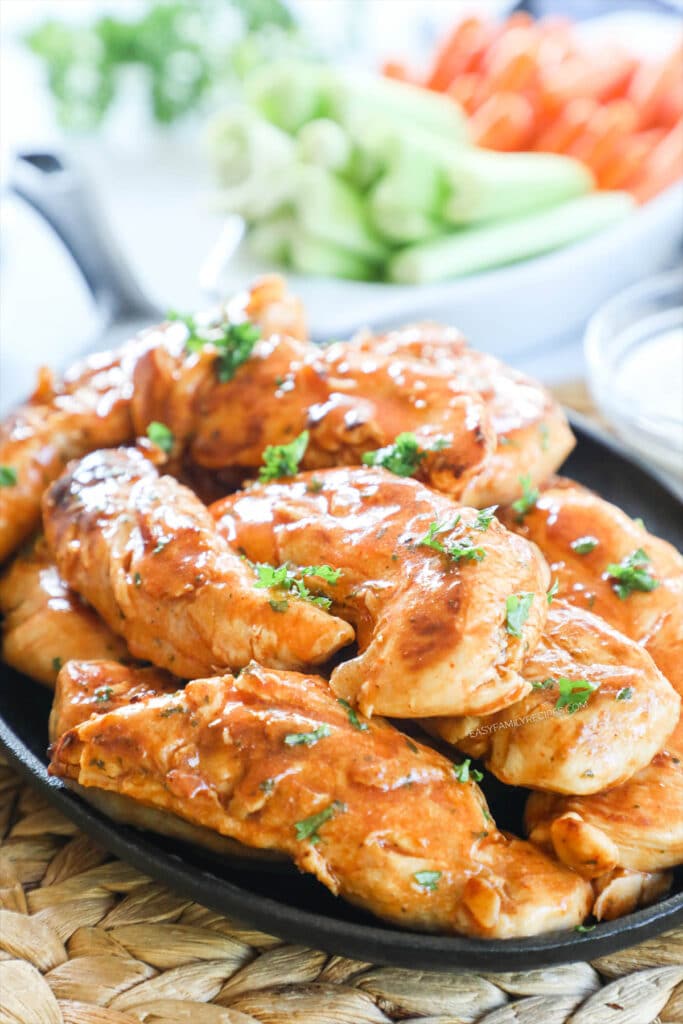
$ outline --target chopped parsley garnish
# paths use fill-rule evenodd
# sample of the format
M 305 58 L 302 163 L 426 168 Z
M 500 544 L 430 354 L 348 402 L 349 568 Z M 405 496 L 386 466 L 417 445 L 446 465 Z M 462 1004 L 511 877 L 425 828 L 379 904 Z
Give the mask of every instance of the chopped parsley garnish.
M 466 783 L 471 780 L 478 782 L 482 781 L 483 777 L 483 773 L 476 769 L 471 769 L 471 759 L 467 758 L 461 764 L 452 766 L 454 776 L 459 783 Z
M 532 681 L 532 689 L 548 689 L 552 687 L 555 682 L 553 678 L 549 678 L 541 681 Z
M 531 478 L 529 474 L 518 477 L 519 483 L 522 489 L 522 496 L 511 504 L 511 506 L 520 521 L 535 505 L 540 495 L 539 489 L 531 486 Z
M 16 470 L 14 467 L 7 465 L 0 465 L 0 487 L 8 487 L 16 485 L 18 479 Z
M 331 601 L 327 596 L 314 594 L 304 582 L 304 577 L 317 577 L 332 585 L 336 584 L 342 574 L 341 570 L 334 569 L 327 565 L 305 566 L 295 570 L 290 569 L 289 564 L 285 563 L 278 568 L 265 564 L 255 564 L 254 568 L 259 578 L 254 587 L 264 589 L 281 589 L 311 603 L 326 609 L 330 607 Z M 276 611 L 285 611 L 287 607 L 286 599 L 282 601 L 270 600 L 271 607 Z
M 405 736 L 406 744 L 411 751 L 416 754 L 419 754 L 419 749 L 416 743 L 409 738 L 411 737 Z
M 419 886 L 423 889 L 429 891 L 436 891 L 438 887 L 438 883 L 442 875 L 442 871 L 430 870 L 423 870 L 414 873 L 413 877 Z
M 652 577 L 647 568 L 650 561 L 649 556 L 641 547 L 618 563 L 612 563 L 607 566 L 605 571 L 607 576 L 612 580 L 612 587 L 619 598 L 623 600 L 629 597 L 634 591 L 651 592 L 659 586 L 659 581 Z
M 133 578 L 134 584 L 136 587 L 140 587 L 142 582 L 142 578 L 140 573 L 136 571 Z
M 376 466 L 382 466 L 396 475 L 407 477 L 414 475 L 428 452 L 442 450 L 449 443 L 447 438 L 438 438 L 430 445 L 425 448 L 421 448 L 414 433 L 404 432 L 397 435 L 394 443 L 382 448 L 364 453 L 362 459 L 363 465 Z
M 624 687 L 619 690 L 616 695 L 616 701 L 627 701 L 631 700 L 633 693 L 633 689 L 630 687 Z
M 345 805 L 339 801 L 335 801 L 322 810 L 300 821 L 295 823 L 296 838 L 300 841 L 309 840 L 311 844 L 315 844 L 320 841 L 320 837 L 318 833 L 318 829 L 329 820 L 334 817 L 337 812 L 345 810 Z
M 446 555 L 454 561 L 466 560 L 480 562 L 485 558 L 486 552 L 484 548 L 476 545 L 470 537 L 464 536 L 447 545 L 442 544 L 437 538 L 442 534 L 455 528 L 462 518 L 459 514 L 451 524 L 446 523 L 440 524 L 436 520 L 431 523 L 427 533 L 417 542 L 417 546 L 425 546 Z
M 61 657 L 54 657 L 52 660 L 52 667 L 55 672 L 59 672 L 62 667 L 62 661 Z
M 313 745 L 321 739 L 331 735 L 331 730 L 328 724 L 323 724 L 312 732 L 292 733 L 285 736 L 284 743 L 288 746 L 293 746 L 304 745 L 308 747 Z
M 481 531 L 487 531 L 495 516 L 495 513 L 498 507 L 497 505 L 493 505 L 478 512 L 474 525 L 474 529 Z
M 506 629 L 509 634 L 519 639 L 522 637 L 522 628 L 528 617 L 534 598 L 534 593 L 522 593 L 508 596 L 506 600 Z
M 575 931 L 579 933 L 585 933 L 590 932 L 595 929 L 596 925 L 586 925 L 582 924 L 575 927 Z
M 319 493 L 323 488 L 324 484 L 322 480 L 318 477 L 313 476 L 307 485 L 306 490 L 310 493 Z
M 160 717 L 167 718 L 174 714 L 182 714 L 186 713 L 188 709 L 182 705 L 172 705 L 160 711 Z
M 171 538 L 169 537 L 161 537 L 152 551 L 153 555 L 159 554 L 168 544 Z
M 548 605 L 551 605 L 558 592 L 559 588 L 559 582 L 557 577 L 552 583 L 550 588 L 547 593 L 547 601 Z
M 266 778 L 259 784 L 259 788 L 262 792 L 266 793 L 270 793 L 273 791 L 275 784 L 274 780 L 271 778 Z
M 592 551 L 597 547 L 599 543 L 598 539 L 591 535 L 587 535 L 578 538 L 571 542 L 570 546 L 573 551 L 580 555 L 586 554 Z
M 640 529 L 645 530 L 645 525 L 644 521 L 642 517 L 637 517 L 633 519 L 634 525 L 635 525 L 639 527 Z
M 578 680 L 572 680 L 566 677 L 560 677 L 557 682 L 560 694 L 554 708 L 559 710 L 566 707 L 569 714 L 572 714 L 587 704 L 592 693 L 598 689 L 598 685 L 582 679 Z
M 345 699 L 339 698 L 338 703 L 346 710 L 348 719 L 352 726 L 359 731 L 367 731 L 369 727 L 366 722 L 361 722 L 358 718 L 358 716 L 354 708 Z
M 261 335 L 260 328 L 249 320 L 239 323 L 224 323 L 201 325 L 192 316 L 169 312 L 167 319 L 184 323 L 188 331 L 185 347 L 190 352 L 199 352 L 209 343 L 217 349 L 216 370 L 218 380 L 222 383 L 232 380 L 238 368 L 250 358 L 254 347 Z
M 94 694 L 95 698 L 98 703 L 103 703 L 109 701 L 113 695 L 113 689 L 109 686 L 105 686 L 103 687 L 99 687 L 95 689 Z
M 171 453 L 174 442 L 174 436 L 171 430 L 165 424 L 158 421 L 151 421 L 147 428 L 147 437 L 158 447 L 167 454 Z
M 263 465 L 259 470 L 259 480 L 263 482 L 295 475 L 298 471 L 300 463 L 307 449 L 309 438 L 309 432 L 305 430 L 289 444 L 267 446 L 263 453 Z
M 286 598 L 281 600 L 277 600 L 273 599 L 269 600 L 269 604 L 272 610 L 279 613 L 283 613 L 287 611 L 289 606 Z

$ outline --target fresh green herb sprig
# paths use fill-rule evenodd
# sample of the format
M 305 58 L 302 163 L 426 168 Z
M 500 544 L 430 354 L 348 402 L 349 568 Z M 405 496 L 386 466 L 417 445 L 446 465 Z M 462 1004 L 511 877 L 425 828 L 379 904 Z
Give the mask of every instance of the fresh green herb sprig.
M 349 722 L 357 731 L 368 731 L 369 727 L 367 723 L 360 721 L 356 712 L 349 702 L 342 698 L 338 698 L 338 702 L 346 711 Z
M 325 723 L 314 730 L 310 732 L 292 733 L 285 736 L 284 741 L 285 745 L 290 746 L 298 746 L 302 745 L 309 747 L 316 744 L 318 741 L 331 735 L 331 730 L 328 724 Z
M 424 870 L 413 873 L 413 877 L 418 886 L 424 890 L 432 892 L 437 890 L 439 881 L 442 875 L 442 871 L 432 870 Z
M 498 507 L 497 505 L 493 505 L 478 511 L 474 525 L 474 529 L 484 532 L 488 529 L 495 516 Z
M 566 677 L 560 677 L 557 681 L 559 689 L 559 696 L 554 708 L 560 710 L 566 707 L 568 713 L 572 714 L 586 706 L 591 696 L 598 688 L 598 684 L 594 684 L 585 679 L 573 680 Z
M 621 600 L 626 600 L 634 591 L 650 592 L 656 589 L 660 584 L 650 573 L 648 569 L 650 559 L 647 553 L 641 547 L 618 563 L 612 563 L 607 566 L 605 572 L 607 576 L 612 582 L 612 588 Z
M 336 585 L 343 572 L 327 565 L 309 566 L 301 567 L 295 570 L 290 568 L 289 563 L 276 567 L 265 564 L 255 564 L 254 569 L 258 578 L 254 587 L 264 589 L 280 589 L 325 609 L 330 607 L 331 601 L 328 597 L 314 594 L 305 583 L 305 578 L 316 577 L 331 585 Z M 286 600 L 282 608 L 282 602 L 271 601 L 271 606 L 277 611 L 286 611 Z
M 522 638 L 522 627 L 527 620 L 534 600 L 534 593 L 522 593 L 518 594 L 509 595 L 506 601 L 506 629 L 509 634 L 518 639 Z
M 540 495 L 538 488 L 532 487 L 530 474 L 527 474 L 519 477 L 519 483 L 522 489 L 522 496 L 513 502 L 511 506 L 516 515 L 518 521 L 522 521 L 524 517 L 536 504 Z
M 300 841 L 308 840 L 313 845 L 317 844 L 321 838 L 318 833 L 318 829 L 338 813 L 343 812 L 346 808 L 342 802 L 335 800 L 325 808 L 318 812 L 300 821 L 295 823 L 295 829 L 296 839 Z
M 365 452 L 362 457 L 363 464 L 370 466 L 382 466 L 396 475 L 404 477 L 409 477 L 414 475 L 428 452 L 437 452 L 443 450 L 449 443 L 448 439 L 444 437 L 436 439 L 432 444 L 425 447 L 421 447 L 414 433 L 404 432 L 398 435 L 393 443 L 377 450 Z
M 263 464 L 259 470 L 259 481 L 264 482 L 296 475 L 307 448 L 310 434 L 305 430 L 290 443 L 281 445 L 268 445 L 263 453 Z
M 467 757 L 464 761 L 457 765 L 452 766 L 454 776 L 459 783 L 466 783 L 470 781 L 479 782 L 483 780 L 483 774 L 480 770 L 471 768 L 471 759 Z
M 168 455 L 172 451 L 174 443 L 174 435 L 167 425 L 158 421 L 153 421 L 149 423 L 146 431 L 148 439 Z
M 217 351 L 215 366 L 218 382 L 225 383 L 233 379 L 237 371 L 251 356 L 255 345 L 261 336 L 260 328 L 249 320 L 238 323 L 199 324 L 193 316 L 172 311 L 167 314 L 167 320 L 182 322 L 189 333 L 184 346 L 188 352 L 198 352 L 208 345 L 212 345 Z
M 571 550 L 580 555 L 588 554 L 598 546 L 599 542 L 597 538 L 590 535 L 577 538 L 570 543 Z
M 0 487 L 8 487 L 16 485 L 18 478 L 17 472 L 14 467 L 7 465 L 0 465 Z
M 552 583 L 550 588 L 547 593 L 547 604 L 551 605 L 559 590 L 559 582 L 557 578 L 555 578 Z
M 473 540 L 466 535 L 456 539 L 447 545 L 438 540 L 439 535 L 452 531 L 462 521 L 459 514 L 451 523 L 441 523 L 434 521 L 429 525 L 428 532 L 417 542 L 417 546 L 426 546 L 439 553 L 447 556 L 452 560 L 457 562 L 463 560 L 480 562 L 487 556 L 484 548 L 475 544 Z M 475 524 L 475 528 L 480 529 L 484 528 Z

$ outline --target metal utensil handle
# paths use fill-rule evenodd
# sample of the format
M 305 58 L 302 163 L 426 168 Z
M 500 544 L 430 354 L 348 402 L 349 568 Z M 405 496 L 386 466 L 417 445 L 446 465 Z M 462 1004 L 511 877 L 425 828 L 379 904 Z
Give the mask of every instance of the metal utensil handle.
M 138 318 L 158 319 L 159 311 L 140 289 L 124 257 L 104 221 L 89 187 L 79 172 L 55 152 L 18 152 L 14 157 L 9 183 L 10 189 L 34 208 L 52 227 L 73 258 L 97 304 L 111 323 Z

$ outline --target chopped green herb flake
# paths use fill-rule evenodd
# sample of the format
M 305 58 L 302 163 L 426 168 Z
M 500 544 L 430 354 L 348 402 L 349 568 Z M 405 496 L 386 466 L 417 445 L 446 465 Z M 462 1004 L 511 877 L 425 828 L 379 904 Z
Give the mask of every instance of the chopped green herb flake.
M 454 775 L 457 781 L 461 783 L 466 783 L 470 781 L 480 782 L 483 778 L 483 773 L 476 769 L 471 769 L 471 759 L 467 758 L 460 764 L 452 766 Z
M 106 763 L 101 759 L 90 759 L 90 765 L 98 768 L 99 769 L 104 769 Z
M 447 556 L 452 560 L 457 562 L 463 560 L 479 562 L 485 558 L 486 552 L 484 548 L 476 545 L 472 539 L 466 535 L 458 538 L 446 545 L 438 540 L 438 536 L 455 528 L 460 522 L 462 516 L 458 515 L 452 523 L 445 523 L 441 524 L 435 521 L 430 524 L 427 534 L 417 541 L 417 546 L 425 546 Z
M 169 717 L 174 714 L 183 714 L 187 712 L 187 708 L 182 705 L 172 705 L 160 711 L 160 717 L 165 718 Z
M 559 582 L 557 578 L 552 582 L 552 584 L 550 588 L 547 593 L 547 601 L 548 605 L 551 605 L 559 590 Z
M 474 529 L 481 531 L 487 531 L 495 516 L 495 513 L 498 507 L 497 505 L 493 505 L 478 512 L 474 525 Z
M 338 703 L 346 710 L 348 719 L 352 726 L 359 731 L 368 731 L 368 724 L 360 721 L 354 708 L 346 700 L 339 698 Z
M 413 873 L 413 877 L 419 886 L 423 889 L 432 892 L 437 890 L 439 881 L 442 875 L 442 871 L 428 870 L 424 870 Z
M 0 465 L 0 487 L 8 487 L 16 485 L 18 477 L 16 469 L 8 465 Z
M 585 925 L 581 924 L 581 925 L 576 926 L 574 930 L 579 933 L 585 933 L 593 931 L 597 925 Z
M 640 529 L 645 530 L 645 525 L 644 520 L 640 517 L 636 517 L 633 521 L 635 525 L 639 527 Z
M 508 596 L 506 603 L 506 629 L 509 634 L 519 639 L 522 637 L 522 627 L 528 618 L 534 598 L 534 593 L 522 593 Z
M 641 547 L 618 563 L 612 563 L 607 566 L 605 571 L 608 578 L 612 579 L 612 588 L 621 600 L 626 600 L 634 591 L 650 592 L 656 589 L 660 584 L 650 573 L 648 569 L 650 558 Z
M 287 611 L 289 606 L 287 598 L 281 600 L 277 600 L 273 599 L 269 600 L 269 604 L 272 610 L 279 613 L 283 613 Z
M 135 572 L 133 579 L 135 587 L 140 587 L 142 582 L 142 578 L 139 572 Z
M 345 810 L 345 805 L 339 801 L 335 801 L 322 810 L 300 821 L 295 823 L 295 831 L 297 840 L 302 841 L 309 840 L 311 844 L 315 844 L 320 841 L 320 837 L 318 833 L 319 828 L 339 812 Z
M 52 660 L 52 667 L 55 672 L 60 672 L 62 665 L 62 661 L 61 657 L 54 657 Z
M 382 448 L 364 453 L 362 457 L 363 464 L 371 466 L 382 466 L 396 475 L 407 477 L 414 475 L 428 452 L 442 451 L 450 441 L 444 437 L 437 438 L 432 444 L 424 448 L 421 447 L 414 433 L 404 432 L 396 437 L 394 443 Z
M 169 544 L 171 538 L 167 537 L 161 537 L 158 541 L 152 552 L 153 556 L 159 553 Z
M 542 422 L 539 426 L 539 431 L 541 443 L 541 448 L 543 452 L 547 451 L 549 447 L 550 433 L 549 429 L 546 423 Z
M 218 380 L 222 383 L 232 380 L 238 368 L 250 358 L 254 347 L 261 335 L 260 328 L 251 322 L 234 323 L 218 322 L 220 323 L 199 324 L 193 316 L 173 312 L 168 314 L 167 320 L 183 322 L 188 332 L 185 347 L 188 352 L 199 352 L 207 345 L 211 345 L 217 350 L 216 369 Z
M 307 449 L 309 438 L 309 432 L 305 430 L 289 444 L 267 446 L 263 454 L 263 465 L 259 470 L 259 480 L 263 482 L 295 475 L 298 471 L 300 463 Z
M 519 477 L 519 482 L 522 489 L 522 496 L 512 503 L 512 508 L 520 521 L 535 505 L 540 495 L 539 489 L 531 486 L 531 478 L 528 474 Z
M 583 555 L 591 552 L 597 547 L 599 543 L 598 539 L 592 536 L 582 536 L 571 542 L 570 546 L 573 551 L 580 555 Z
M 96 701 L 100 703 L 108 702 L 113 695 L 113 689 L 109 685 L 104 687 L 99 687 L 95 689 L 94 694 Z
M 572 714 L 585 706 L 588 702 L 592 693 L 598 689 L 598 685 L 582 679 L 572 680 L 566 677 L 561 677 L 557 680 L 559 688 L 559 696 L 554 708 L 560 710 L 565 707 L 568 713 Z
M 259 580 L 255 583 L 256 588 L 280 589 L 293 594 L 300 598 L 325 609 L 329 608 L 332 600 L 323 595 L 315 595 L 304 582 L 304 577 L 316 577 L 331 585 L 336 584 L 342 574 L 341 570 L 334 569 L 328 565 L 305 566 L 295 570 L 288 568 L 290 564 L 286 563 L 277 568 L 266 564 L 259 564 L 253 565 Z M 270 600 L 271 607 L 276 611 L 285 611 L 287 607 L 287 602 Z
M 555 685 L 555 679 L 549 678 L 541 681 L 532 681 L 532 689 L 548 689 Z
M 331 735 L 331 730 L 328 724 L 323 724 L 312 732 L 304 733 L 294 733 L 286 735 L 283 742 L 288 746 L 293 746 L 304 745 L 308 747 L 313 745 L 321 739 Z
M 262 781 L 259 785 L 259 789 L 265 793 L 270 793 L 273 791 L 275 784 L 274 780 L 271 778 L 267 778 Z
M 173 448 L 174 440 L 174 436 L 170 429 L 164 424 L 158 421 L 151 421 L 147 428 L 147 437 L 158 447 L 167 454 L 170 454 Z
M 624 687 L 619 690 L 616 695 L 616 700 L 621 701 L 628 701 L 632 699 L 633 693 L 633 689 L 630 687 Z
M 323 489 L 324 483 L 320 478 L 316 477 L 312 477 L 306 487 L 307 492 L 312 493 L 319 493 Z
M 417 754 L 419 753 L 419 749 L 417 745 L 410 738 L 406 736 L 405 738 L 407 746 L 413 753 Z

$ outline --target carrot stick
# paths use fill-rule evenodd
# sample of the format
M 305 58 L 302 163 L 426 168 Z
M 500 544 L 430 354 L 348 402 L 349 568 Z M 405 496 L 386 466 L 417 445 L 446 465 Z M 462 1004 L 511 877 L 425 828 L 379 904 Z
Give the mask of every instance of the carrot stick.
M 472 52 L 481 42 L 482 36 L 488 32 L 486 24 L 480 19 L 476 17 L 471 17 L 463 20 L 456 26 L 437 54 L 433 68 L 425 83 L 427 88 L 437 91 L 445 91 L 457 75 L 469 70 L 469 63 L 472 56 Z
M 583 133 L 577 137 L 565 152 L 585 162 L 595 171 L 601 167 L 605 161 L 609 159 L 616 141 L 636 129 L 638 121 L 638 113 L 633 103 L 627 100 L 616 100 L 611 103 L 599 106 L 589 120 Z
M 471 137 L 476 146 L 502 151 L 513 151 L 527 148 L 532 135 L 534 123 L 534 111 L 531 102 L 524 96 L 514 92 L 503 91 L 493 94 L 479 109 L 470 120 Z
M 415 77 L 408 69 L 405 64 L 395 61 L 386 61 L 381 68 L 381 73 L 385 76 L 400 81 L 417 84 Z
M 446 91 L 468 114 L 473 114 L 485 100 L 489 97 L 491 92 L 489 84 L 483 74 L 474 71 L 464 73 L 456 77 Z
M 681 63 L 683 59 L 683 45 L 678 47 L 664 63 L 656 63 L 646 62 L 642 64 L 634 77 L 629 90 L 629 96 L 640 110 L 640 128 L 656 127 L 658 116 L 667 97 L 678 92 L 681 87 Z
M 664 137 L 664 131 L 659 129 L 652 129 L 646 132 L 637 132 L 623 138 L 616 142 L 610 159 L 605 162 L 597 174 L 597 184 L 600 189 L 609 190 L 625 188 L 628 182 L 634 180 L 642 171 L 654 148 Z
M 645 167 L 642 175 L 633 183 L 629 183 L 628 188 L 639 203 L 644 203 L 671 185 L 683 175 L 683 121 L 673 128 L 655 148 Z
M 545 152 L 566 153 L 576 139 L 585 128 L 598 106 L 595 100 L 588 98 L 579 98 L 569 102 L 559 114 L 537 138 L 532 149 Z

